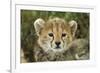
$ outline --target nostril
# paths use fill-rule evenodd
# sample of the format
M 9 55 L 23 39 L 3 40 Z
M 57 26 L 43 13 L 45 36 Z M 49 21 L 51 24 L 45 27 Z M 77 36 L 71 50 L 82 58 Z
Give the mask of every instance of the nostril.
M 62 42 L 55 42 L 55 43 L 58 47 L 61 43 Z

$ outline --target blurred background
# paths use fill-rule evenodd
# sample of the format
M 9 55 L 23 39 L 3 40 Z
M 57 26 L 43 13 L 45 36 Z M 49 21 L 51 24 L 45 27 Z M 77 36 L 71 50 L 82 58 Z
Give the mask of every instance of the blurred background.
M 35 42 L 37 38 L 37 36 L 36 36 L 33 24 L 34 22 L 37 18 L 41 18 L 45 20 L 46 21 L 50 18 L 58 17 L 61 18 L 65 19 L 67 21 L 73 20 L 77 21 L 78 25 L 78 28 L 75 36 L 77 37 L 75 38 L 81 38 L 89 40 L 89 13 L 72 12 L 63 12 L 49 11 L 42 11 L 28 10 L 21 10 L 21 48 L 25 50 L 23 51 L 27 53 L 26 57 L 28 57 L 32 58 L 32 55 L 29 55 L 28 52 L 30 51 L 31 54 L 33 52 L 31 52 L 32 50 L 34 45 L 33 45 Z M 33 59 L 29 60 L 32 61 L 32 60 Z

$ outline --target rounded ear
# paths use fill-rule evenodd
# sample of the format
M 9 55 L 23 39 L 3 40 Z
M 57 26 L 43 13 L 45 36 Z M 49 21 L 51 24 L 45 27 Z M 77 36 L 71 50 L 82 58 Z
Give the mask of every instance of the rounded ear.
M 45 22 L 43 19 L 39 18 L 35 20 L 34 25 L 35 30 L 37 35 L 39 36 L 41 30 L 44 26 Z
M 74 38 L 77 28 L 77 22 L 73 20 L 72 19 L 69 23 L 69 24 L 71 28 L 71 32 Z

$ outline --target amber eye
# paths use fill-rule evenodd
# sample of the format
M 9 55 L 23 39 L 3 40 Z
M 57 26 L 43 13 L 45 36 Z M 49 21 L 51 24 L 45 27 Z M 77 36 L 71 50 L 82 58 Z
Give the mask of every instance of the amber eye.
M 66 33 L 62 33 L 62 37 L 65 37 L 66 35 Z
M 51 37 L 53 37 L 53 33 L 51 33 L 47 34 Z

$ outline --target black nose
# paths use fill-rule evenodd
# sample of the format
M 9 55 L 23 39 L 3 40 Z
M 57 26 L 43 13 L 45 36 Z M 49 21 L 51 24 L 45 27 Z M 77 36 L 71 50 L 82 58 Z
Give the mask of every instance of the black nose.
M 62 42 L 55 42 L 55 43 L 58 47 L 61 43 Z

